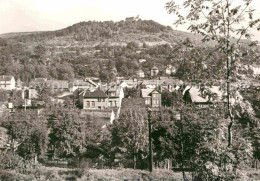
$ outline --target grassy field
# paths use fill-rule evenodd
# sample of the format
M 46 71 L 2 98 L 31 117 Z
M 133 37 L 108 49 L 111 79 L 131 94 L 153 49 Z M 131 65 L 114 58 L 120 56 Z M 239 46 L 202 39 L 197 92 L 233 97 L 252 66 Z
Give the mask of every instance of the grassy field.
M 46 167 L 42 166 L 38 169 L 40 169 L 40 174 L 36 176 L 34 173 L 26 175 L 22 174 L 18 174 L 14 171 L 8 170 L 0 171 L 0 181 L 64 181 L 108 181 L 152 181 L 179 181 L 183 180 L 182 178 L 182 174 L 178 172 L 174 172 L 169 170 L 156 169 L 151 173 L 148 171 L 143 170 L 125 169 L 85 169 L 87 170 L 70 169 L 54 167 Z M 246 171 L 247 174 L 241 177 L 238 181 L 252 180 L 253 181 L 260 181 L 260 170 L 253 169 Z M 190 174 L 187 174 L 190 181 L 191 179 Z
M 8 170 L 4 171 L 0 171 L 0 180 L 9 181 L 13 180 L 34 181 L 38 180 L 47 181 L 47 180 L 52 181 L 60 181 L 64 180 L 73 181 L 86 181 L 84 180 L 94 181 L 98 180 L 99 181 L 133 181 L 137 180 L 141 181 L 150 180 L 169 180 L 173 181 L 182 180 L 182 176 L 181 173 L 175 173 L 171 171 L 159 169 L 160 170 L 155 170 L 151 173 L 148 171 L 143 170 L 123 169 L 93 169 L 81 170 L 69 169 L 53 167 L 40 167 L 40 177 L 36 178 L 35 174 L 24 175 L 22 174 L 18 174 L 13 171 Z

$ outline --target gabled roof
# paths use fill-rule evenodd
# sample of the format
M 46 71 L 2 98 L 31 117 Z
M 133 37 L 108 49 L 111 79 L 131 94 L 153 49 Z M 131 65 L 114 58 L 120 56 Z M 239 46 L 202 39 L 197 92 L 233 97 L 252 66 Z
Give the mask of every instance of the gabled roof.
M 88 82 L 93 85 L 97 87 L 99 86 L 92 80 L 90 79 L 85 79 L 86 82 Z
M 150 97 L 151 95 L 151 93 L 156 92 L 154 93 L 159 93 L 157 90 L 153 89 L 141 89 L 141 93 L 142 97 Z
M 7 76 L 4 75 L 0 76 L 0 81 L 12 81 L 10 80 L 15 77 L 11 76 Z
M 158 67 L 154 66 L 153 66 L 151 70 L 158 70 Z
M 108 97 L 103 90 L 97 89 L 96 90 L 92 92 L 90 91 L 88 91 L 86 90 L 79 94 L 82 94 L 84 98 L 107 98 Z
M 85 81 L 82 79 L 74 79 L 73 82 L 73 86 L 88 86 L 90 84 L 96 87 L 97 87 L 97 84 L 93 82 L 93 81 L 89 79 L 85 79 Z
M 183 95 L 187 93 L 187 91 L 189 92 L 191 99 L 192 102 L 197 103 L 201 103 L 212 102 L 208 96 L 207 96 L 204 98 L 202 97 L 200 89 L 197 87 L 193 87 L 187 86 L 183 92 Z M 224 92 L 220 90 L 220 87 L 218 86 L 213 86 L 211 87 L 206 87 L 206 89 L 208 89 L 211 93 L 216 95 L 216 99 L 213 101 L 222 101 L 222 97 L 224 96 Z
M 115 96 L 110 96 L 113 97 L 119 97 L 120 96 L 120 92 L 122 88 L 123 87 L 112 87 L 106 91 L 107 94 L 111 92 L 115 92 Z

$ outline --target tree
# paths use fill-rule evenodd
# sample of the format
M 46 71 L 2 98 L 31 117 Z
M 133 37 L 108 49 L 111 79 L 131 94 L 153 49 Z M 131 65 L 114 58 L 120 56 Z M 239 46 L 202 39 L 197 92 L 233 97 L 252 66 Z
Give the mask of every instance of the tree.
M 0 92 L 0 100 L 1 102 L 5 102 L 8 101 L 8 92 L 4 90 L 1 89 Z
M 179 25 L 189 22 L 190 24 L 188 29 L 195 33 L 200 33 L 203 37 L 203 41 L 213 40 L 217 42 L 217 47 L 218 51 L 223 52 L 226 57 L 226 75 L 227 109 L 227 113 L 230 119 L 228 127 L 228 133 L 229 137 L 228 142 L 228 146 L 232 146 L 232 126 L 234 121 L 234 117 L 232 113 L 232 108 L 230 104 L 230 81 L 234 75 L 233 66 L 236 61 L 237 55 L 237 51 L 243 38 L 250 39 L 252 36 L 250 32 L 250 29 L 256 28 L 260 31 L 260 20 L 254 16 L 254 9 L 250 6 L 254 0 L 230 1 L 232 0 L 185 0 L 182 5 L 178 4 L 174 1 L 168 2 L 166 5 L 168 12 L 178 16 L 174 24 Z M 232 38 L 236 34 L 237 39 Z M 188 9 L 188 12 L 182 10 L 184 9 Z
M 215 105 L 202 109 L 192 104 L 188 104 L 180 106 L 180 118 L 176 117 L 176 111 L 172 109 L 164 109 L 159 116 L 153 122 L 153 133 L 155 152 L 158 157 L 171 159 L 175 163 L 175 167 L 179 167 L 183 174 L 183 179 L 187 181 L 186 172 L 187 170 L 191 171 L 193 175 L 203 180 L 233 180 L 239 178 L 241 172 L 246 166 L 250 166 L 252 158 L 253 149 L 252 148 L 252 142 L 248 141 L 250 132 L 251 131 L 240 126 L 242 125 L 235 122 L 234 127 L 235 132 L 234 135 L 235 140 L 231 147 L 227 147 L 227 143 L 228 135 L 226 134 L 228 122 L 226 120 L 223 116 L 224 109 L 222 105 Z
M 56 156 L 59 158 L 72 158 L 77 156 L 83 152 L 84 150 L 84 146 L 86 141 L 85 137 L 85 133 L 83 121 L 79 116 L 77 111 L 73 110 L 70 110 L 60 109 L 58 110 L 54 110 L 52 117 L 49 121 L 49 125 L 51 129 L 49 136 L 50 143 L 49 145 L 49 149 L 52 153 L 52 156 Z
M 173 98 L 174 100 L 173 93 L 172 93 L 167 90 L 165 90 L 163 91 L 161 97 L 162 95 L 162 105 L 168 107 L 172 106 L 173 104 L 173 100 L 174 102 Z
M 22 91 L 20 90 L 12 90 L 10 93 L 10 101 L 13 103 L 14 107 L 18 107 L 24 105 L 25 102 L 24 101 L 22 97 Z
M 137 160 L 141 161 L 145 159 L 147 157 L 148 147 L 148 126 L 147 121 L 143 114 L 141 114 L 138 110 L 132 109 L 129 110 L 129 111 L 122 114 L 118 120 L 115 120 L 111 128 L 112 138 L 112 146 L 118 148 L 114 150 L 121 150 L 121 153 L 125 153 L 127 159 L 132 158 L 133 167 L 134 169 L 136 168 Z
M 10 137 L 11 143 L 13 150 L 21 156 L 26 159 L 29 159 L 34 158 L 37 162 L 37 158 L 42 155 L 47 151 L 48 140 L 48 136 L 47 121 L 44 115 L 40 115 L 35 111 L 30 111 L 26 110 L 28 111 L 18 111 L 12 115 L 8 117 L 3 121 L 2 126 L 6 128 L 9 131 L 7 132 Z

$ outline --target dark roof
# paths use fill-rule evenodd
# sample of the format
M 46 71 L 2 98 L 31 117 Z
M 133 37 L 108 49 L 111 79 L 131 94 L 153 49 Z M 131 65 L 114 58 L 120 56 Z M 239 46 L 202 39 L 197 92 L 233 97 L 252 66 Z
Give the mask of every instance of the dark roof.
M 14 77 L 12 76 L 7 76 L 4 75 L 0 76 L 0 81 L 12 81 L 10 80 Z
M 96 90 L 92 92 L 88 91 L 85 91 L 83 95 L 85 99 L 86 98 L 107 98 L 108 97 L 105 93 L 105 92 L 99 89 Z

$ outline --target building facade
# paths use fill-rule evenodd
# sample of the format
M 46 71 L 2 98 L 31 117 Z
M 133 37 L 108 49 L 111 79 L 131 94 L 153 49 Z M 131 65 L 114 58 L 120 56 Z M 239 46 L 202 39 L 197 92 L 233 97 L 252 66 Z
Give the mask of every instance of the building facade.
M 141 89 L 141 97 L 145 100 L 145 104 L 148 106 L 152 107 L 153 108 L 157 108 L 161 107 L 161 93 L 158 91 L 154 89 Z
M 83 109 L 90 110 L 94 110 L 98 109 L 99 110 L 108 108 L 108 97 L 105 93 L 105 92 L 99 89 L 94 90 L 93 92 L 86 90 L 80 93 L 80 99 L 83 105 Z
M 123 87 L 119 87 L 121 86 L 117 87 L 114 87 L 107 90 L 106 93 L 108 96 L 109 102 L 108 107 L 115 108 L 117 108 L 121 106 L 122 99 L 124 98 L 124 94 Z
M 158 75 L 159 71 L 159 70 L 155 65 L 151 70 L 151 76 L 154 77 Z
M 0 76 L 0 89 L 2 89 L 8 91 L 12 90 L 16 88 L 15 85 L 15 80 L 13 76 L 8 76 L 2 75 L 4 76 Z

